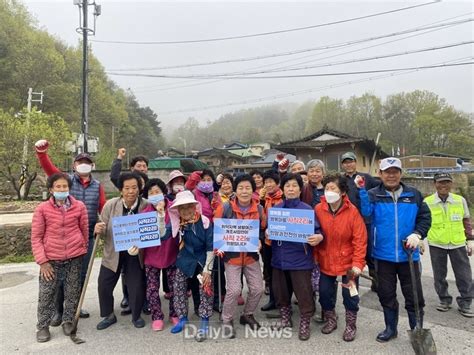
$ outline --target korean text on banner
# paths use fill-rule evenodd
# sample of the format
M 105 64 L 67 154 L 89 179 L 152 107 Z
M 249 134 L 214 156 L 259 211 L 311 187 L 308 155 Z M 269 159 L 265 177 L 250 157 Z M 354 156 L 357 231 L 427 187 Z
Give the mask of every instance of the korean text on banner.
M 259 243 L 259 230 L 260 220 L 243 219 L 226 219 L 216 218 L 214 221 L 214 248 L 226 252 L 257 252 Z
M 270 208 L 268 215 L 268 232 L 270 240 L 276 240 L 294 242 L 306 242 L 308 237 L 314 234 L 314 226 L 315 214 L 313 210 L 296 209 Z
M 145 248 L 154 246 L 158 246 L 161 244 L 159 232 L 158 221 L 156 212 L 149 212 L 140 214 L 116 217 L 112 217 L 112 226 L 114 245 L 116 252 L 127 250 L 132 246 L 136 246 L 139 248 Z

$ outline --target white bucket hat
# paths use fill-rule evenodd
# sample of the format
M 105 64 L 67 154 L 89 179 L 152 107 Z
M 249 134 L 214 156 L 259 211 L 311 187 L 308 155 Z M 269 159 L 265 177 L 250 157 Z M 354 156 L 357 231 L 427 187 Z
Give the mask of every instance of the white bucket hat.
M 171 207 L 170 208 L 174 209 L 178 207 L 179 206 L 187 204 L 198 204 L 198 201 L 196 201 L 193 194 L 189 191 L 182 191 L 177 194 L 175 199 Z

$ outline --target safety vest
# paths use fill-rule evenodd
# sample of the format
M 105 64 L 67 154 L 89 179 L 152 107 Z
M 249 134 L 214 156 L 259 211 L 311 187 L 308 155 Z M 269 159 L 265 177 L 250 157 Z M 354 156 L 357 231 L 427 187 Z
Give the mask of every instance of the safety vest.
M 464 213 L 465 213 L 462 199 L 462 196 L 454 194 L 449 194 L 453 201 L 453 203 L 445 203 L 446 210 L 443 208 L 442 203 L 437 202 L 436 194 L 432 194 L 424 199 L 430 209 L 431 213 L 432 221 L 431 227 L 428 233 L 428 241 L 433 244 L 444 245 L 452 244 L 453 245 L 460 245 L 464 244 L 466 240 L 463 222 Z

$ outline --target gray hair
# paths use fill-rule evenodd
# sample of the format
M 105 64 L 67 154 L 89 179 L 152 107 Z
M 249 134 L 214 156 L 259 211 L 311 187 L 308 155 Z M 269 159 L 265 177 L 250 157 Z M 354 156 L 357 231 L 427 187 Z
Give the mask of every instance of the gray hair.
M 312 168 L 319 168 L 322 170 L 323 174 L 326 174 L 326 170 L 325 165 L 321 160 L 317 159 L 312 159 L 314 160 L 310 160 L 307 165 L 307 170 L 308 170 Z
M 291 168 L 296 165 L 299 164 L 301 164 L 303 166 L 303 170 L 307 170 L 306 169 L 304 162 L 303 162 L 299 160 L 296 160 L 291 163 L 289 169 L 290 167 L 290 172 L 291 170 Z

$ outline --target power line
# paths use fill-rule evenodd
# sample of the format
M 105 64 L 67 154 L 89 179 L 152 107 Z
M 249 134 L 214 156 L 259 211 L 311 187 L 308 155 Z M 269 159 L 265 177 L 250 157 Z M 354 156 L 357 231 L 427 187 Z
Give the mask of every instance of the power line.
M 112 73 L 108 72 L 109 75 L 122 76 L 141 77 L 164 78 L 185 78 L 204 79 L 219 78 L 228 80 L 239 79 L 271 79 L 294 78 L 319 77 L 330 76 L 356 75 L 361 74 L 376 73 L 408 70 L 433 68 L 458 65 L 467 65 L 474 64 L 474 62 L 465 62 L 467 63 L 456 64 L 452 64 L 433 66 L 405 67 L 407 68 L 394 68 L 373 70 L 341 72 L 325 73 L 318 73 L 294 75 L 259 76 L 226 76 L 212 75 L 204 76 L 182 75 L 162 75 L 146 74 Z
M 155 67 L 129 68 L 108 69 L 113 72 L 125 71 L 161 70 L 184 68 L 202 66 L 240 62 L 252 61 L 278 57 L 287 56 L 309 52 L 344 47 L 351 45 L 363 43 L 385 38 L 397 36 L 431 29 L 447 27 L 454 25 L 458 25 L 474 21 L 474 18 L 460 20 L 431 25 L 426 25 L 392 33 L 350 41 L 343 42 L 327 45 L 290 51 L 276 53 L 265 55 L 230 59 L 224 60 L 196 63 Z
M 266 36 L 284 33 L 300 31 L 323 27 L 345 23 L 384 15 L 408 10 L 434 4 L 440 2 L 440 0 L 430 2 L 396 9 L 352 18 L 319 24 L 309 26 L 273 31 L 252 34 L 244 35 L 203 39 L 199 39 L 175 41 L 128 41 L 106 40 L 94 40 L 94 42 L 102 43 L 142 45 L 158 45 L 181 44 L 211 42 L 241 39 L 246 38 Z
M 165 111 L 157 113 L 160 115 L 166 115 L 180 113 L 201 111 L 232 106 L 251 104 L 275 100 L 317 92 L 327 89 L 331 89 L 371 81 L 402 75 L 413 73 L 423 69 L 413 70 L 404 72 L 392 73 L 372 76 L 355 80 L 351 80 L 335 84 L 326 85 L 326 86 L 281 94 L 235 102 L 230 102 L 222 104 L 203 106 L 185 109 Z M 459 62 L 469 59 L 473 61 L 474 57 L 464 57 L 455 59 L 442 63 L 437 64 L 443 64 Z
M 253 75 L 291 71 L 296 71 L 324 67 L 330 67 L 345 64 L 350 64 L 355 63 L 389 58 L 426 52 L 439 50 L 461 46 L 474 43 L 474 41 L 463 42 L 455 43 L 436 47 L 432 47 L 413 50 L 369 57 L 335 62 L 324 63 L 310 66 L 298 67 L 289 67 L 279 68 L 257 71 L 246 71 L 226 73 L 208 74 L 199 74 L 191 76 L 196 78 L 203 77 L 227 77 L 245 75 Z
M 223 81 L 224 79 L 213 80 L 206 82 L 201 81 L 196 83 L 197 80 L 193 79 L 187 79 L 189 80 L 184 80 L 177 83 L 163 83 L 161 84 L 143 87 L 135 93 L 142 93 L 159 91 L 163 91 L 198 86 L 208 85 Z M 300 62 L 295 64 L 304 64 L 336 57 L 343 55 L 360 51 L 403 40 L 424 35 L 430 33 L 446 29 L 446 27 L 429 30 L 421 33 L 416 33 L 411 35 L 380 43 L 332 55 L 321 58 Z M 256 66 L 247 69 L 258 69 L 294 61 L 305 58 L 318 56 L 336 51 L 339 51 L 343 48 L 337 48 L 335 49 L 327 50 L 316 55 L 313 54 L 304 56 L 299 58 L 294 58 L 281 61 L 275 63 Z M 426 26 L 461 17 L 471 14 L 472 13 L 468 13 L 448 18 L 428 24 Z M 292 66 L 277 67 L 276 69 L 291 68 Z M 194 84 L 184 84 L 192 82 Z M 355 44 L 349 45 L 354 47 Z M 449 27 L 455 26 L 454 24 Z M 146 89 L 152 89 L 150 90 L 144 90 Z

